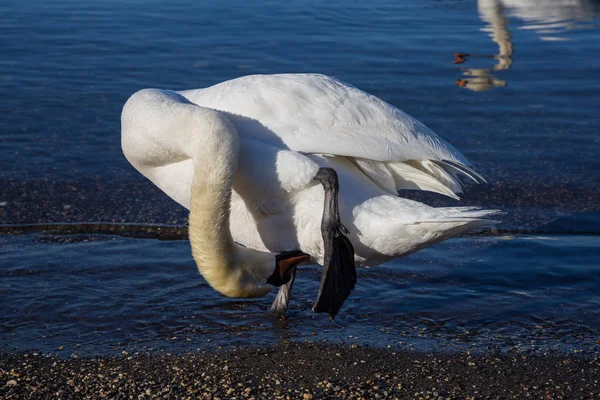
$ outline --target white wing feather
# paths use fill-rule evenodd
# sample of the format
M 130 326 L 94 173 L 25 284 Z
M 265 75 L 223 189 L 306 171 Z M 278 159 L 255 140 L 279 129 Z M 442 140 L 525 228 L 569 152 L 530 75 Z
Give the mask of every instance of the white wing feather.
M 460 173 L 476 181 L 483 178 L 472 169 L 468 160 L 456 149 L 416 119 L 378 98 L 331 77 L 314 74 L 283 74 L 279 75 L 252 75 L 224 82 L 208 88 L 179 92 L 193 103 L 228 113 L 241 135 L 246 135 L 278 147 L 308 153 L 350 157 L 360 166 L 361 170 L 383 189 L 389 192 L 402 188 L 414 188 L 433 191 L 457 198 L 456 194 L 462 191 L 461 182 L 456 178 Z

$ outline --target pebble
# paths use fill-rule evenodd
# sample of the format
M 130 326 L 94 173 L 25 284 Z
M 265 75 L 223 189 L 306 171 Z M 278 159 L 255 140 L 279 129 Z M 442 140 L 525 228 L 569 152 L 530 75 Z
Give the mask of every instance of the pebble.
M 472 398 L 571 398 L 573 393 L 585 393 L 588 398 L 600 398 L 597 378 L 600 374 L 600 360 L 589 354 L 565 355 L 537 355 L 518 353 L 511 355 L 477 356 L 461 354 L 422 354 L 406 351 L 393 356 L 386 350 L 330 345 L 322 347 L 289 342 L 264 349 L 243 349 L 171 355 L 140 352 L 116 357 L 62 358 L 41 354 L 39 358 L 20 354 L 0 353 L 0 378 L 9 379 L 0 391 L 5 398 L 30 398 L 33 392 L 36 398 L 88 398 L 96 396 L 108 398 L 215 399 L 344 399 L 421 398 L 425 399 Z M 476 362 L 477 368 L 469 367 L 468 362 Z M 226 361 L 230 371 L 222 368 Z M 255 357 L 269 353 L 269 357 Z M 495 378 L 500 375 L 504 378 L 500 381 Z M 352 366 L 355 360 L 360 367 Z

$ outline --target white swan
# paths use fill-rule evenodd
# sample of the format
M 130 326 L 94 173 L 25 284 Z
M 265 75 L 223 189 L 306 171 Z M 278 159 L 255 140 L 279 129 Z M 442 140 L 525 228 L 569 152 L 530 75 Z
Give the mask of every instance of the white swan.
M 354 286 L 354 261 L 360 265 L 375 265 L 418 250 L 490 222 L 482 218 L 494 212 L 464 207 L 435 208 L 396 196 L 399 189 L 419 189 L 441 193 L 455 198 L 462 190 L 459 174 L 478 183 L 484 181 L 463 155 L 417 120 L 379 99 L 331 77 L 312 74 L 249 75 L 204 89 L 177 92 L 150 88 L 137 92 L 125 104 L 122 115 L 122 145 L 124 153 L 133 166 L 172 198 L 190 210 L 190 240 L 198 269 L 213 288 L 228 296 L 258 296 L 283 283 L 273 307 L 279 311 L 286 309 L 296 264 L 310 260 L 325 265 L 325 270 L 315 310 L 328 312 L 332 318 Z M 236 246 L 233 240 L 247 247 Z

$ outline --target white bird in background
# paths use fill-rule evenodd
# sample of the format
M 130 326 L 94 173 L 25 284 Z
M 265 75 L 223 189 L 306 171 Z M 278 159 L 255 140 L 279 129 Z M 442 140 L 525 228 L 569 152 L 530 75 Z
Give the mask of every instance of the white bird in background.
M 422 203 L 398 197 L 398 189 L 414 189 L 436 192 L 455 198 L 462 190 L 461 175 L 477 183 L 485 182 L 463 155 L 417 120 L 376 97 L 331 77 L 314 74 L 250 75 L 207 88 L 177 92 L 149 88 L 135 93 L 125 104 L 122 114 L 122 145 L 124 153 L 133 166 L 177 202 L 190 210 L 189 233 L 193 256 L 200 272 L 214 289 L 229 297 L 261 296 L 280 285 L 272 310 L 283 313 L 287 307 L 297 265 L 314 261 L 325 267 L 313 312 L 326 312 L 333 318 L 354 287 L 356 280 L 355 266 L 375 265 L 413 252 L 491 222 L 483 218 L 496 211 L 461 207 L 434 208 Z

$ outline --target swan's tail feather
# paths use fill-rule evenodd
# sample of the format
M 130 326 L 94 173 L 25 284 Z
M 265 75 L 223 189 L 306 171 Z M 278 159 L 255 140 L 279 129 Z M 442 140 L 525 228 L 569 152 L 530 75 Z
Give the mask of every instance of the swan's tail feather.
M 367 176 L 382 189 L 393 195 L 397 195 L 396 182 L 392 173 L 385 163 L 376 162 L 364 160 L 354 159 L 355 163 L 360 169 Z
M 393 163 L 387 163 L 387 167 L 390 169 L 395 180 L 396 188 L 398 190 L 405 189 L 430 191 L 446 195 L 455 199 L 460 200 L 453 188 L 448 186 L 442 181 L 429 173 L 403 162 L 395 162 Z
M 445 214 L 446 218 L 456 218 L 460 219 L 469 218 L 481 218 L 488 217 L 492 215 L 498 215 L 504 213 L 500 210 L 496 210 L 480 209 L 477 207 L 444 207 L 436 209 Z
M 419 249 L 451 238 L 475 229 L 499 223 L 499 221 L 484 218 L 501 212 L 498 210 L 483 210 L 467 207 L 453 207 L 451 208 L 437 208 L 441 215 L 428 219 L 424 219 L 416 221 L 411 226 L 411 230 L 420 233 L 424 239 L 420 245 L 415 247 L 415 251 Z
M 494 215 L 502 214 L 502 210 L 484 210 L 473 207 L 448 207 L 444 208 L 436 208 L 440 213 L 440 215 L 433 218 L 416 220 L 416 224 L 442 224 L 453 223 L 461 226 L 465 226 L 467 230 L 478 228 L 478 227 L 500 223 L 498 220 L 487 219 L 487 217 Z
M 464 192 L 463 191 L 464 186 L 456 174 L 453 174 L 442 166 L 436 163 L 432 160 L 410 160 L 405 163 L 428 174 L 437 180 L 456 194 Z
M 463 192 L 464 186 L 459 177 L 464 176 L 478 184 L 487 183 L 486 179 L 471 167 L 450 161 L 424 160 L 410 160 L 403 162 L 379 162 L 367 160 L 354 159 L 355 163 L 362 172 L 381 188 L 391 194 L 397 194 L 397 190 L 419 190 L 435 192 L 459 200 L 458 194 Z
M 486 179 L 474 169 L 471 167 L 461 164 L 445 160 L 440 161 L 433 161 L 440 165 L 450 173 L 455 176 L 459 174 L 465 175 L 476 183 L 487 183 Z

